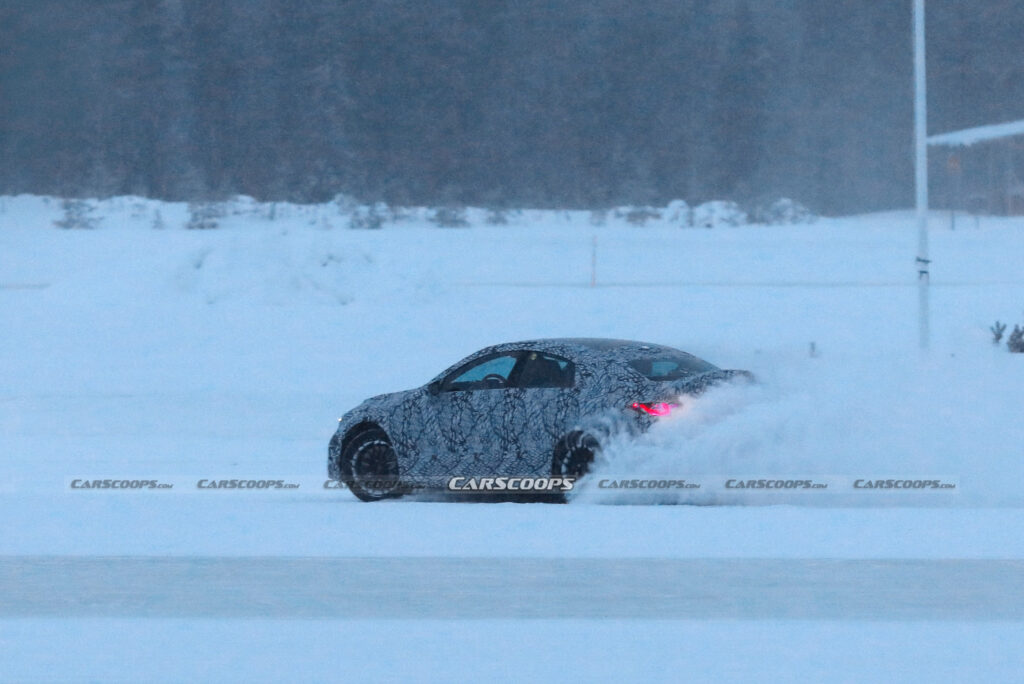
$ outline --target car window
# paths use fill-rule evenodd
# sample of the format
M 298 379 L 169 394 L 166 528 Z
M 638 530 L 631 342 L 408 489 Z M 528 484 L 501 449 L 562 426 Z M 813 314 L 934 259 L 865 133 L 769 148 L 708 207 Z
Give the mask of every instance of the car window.
M 492 389 L 502 389 L 509 386 L 509 378 L 519 358 L 520 352 L 515 352 L 494 355 L 471 362 L 451 373 L 442 386 L 442 391 L 458 391 Z
M 514 380 L 516 386 L 522 388 L 568 388 L 574 385 L 575 366 L 572 362 L 564 358 L 540 352 L 528 352 L 523 359 L 521 367 L 516 373 Z
M 635 359 L 628 362 L 629 367 L 651 380 L 656 381 L 667 381 L 683 378 L 695 374 L 716 370 L 717 367 L 697 357 L 682 353 L 668 355 Z

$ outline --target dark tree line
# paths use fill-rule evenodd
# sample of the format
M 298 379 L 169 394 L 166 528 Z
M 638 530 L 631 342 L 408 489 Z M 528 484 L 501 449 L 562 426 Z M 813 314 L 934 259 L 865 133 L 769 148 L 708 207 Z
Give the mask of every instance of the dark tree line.
M 627 203 L 790 196 L 824 212 L 862 211 L 910 204 L 912 188 L 910 0 L 874 3 L 849 0 L 587 0 L 31 0 L 0 0 L 0 193 L 32 192 L 65 195 L 137 194 L 172 199 L 200 199 L 243 193 L 266 199 L 320 201 L 342 192 L 366 200 L 410 204 L 473 204 L 595 207 Z M 1024 5 L 1010 0 L 928 0 L 931 132 L 1024 117 Z

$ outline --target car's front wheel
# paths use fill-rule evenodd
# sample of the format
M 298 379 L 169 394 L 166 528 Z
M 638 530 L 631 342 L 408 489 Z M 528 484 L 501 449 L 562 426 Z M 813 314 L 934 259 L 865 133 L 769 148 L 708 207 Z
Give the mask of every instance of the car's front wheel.
M 397 456 L 392 445 L 385 432 L 378 428 L 370 428 L 356 435 L 344 446 L 340 461 L 343 479 L 354 495 L 363 501 L 374 501 L 398 497 L 405 493 L 401 480 Z

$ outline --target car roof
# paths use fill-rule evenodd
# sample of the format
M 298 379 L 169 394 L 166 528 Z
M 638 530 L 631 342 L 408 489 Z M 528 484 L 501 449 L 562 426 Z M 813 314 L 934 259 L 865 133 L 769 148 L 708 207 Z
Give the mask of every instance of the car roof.
M 437 375 L 432 382 L 442 379 L 465 364 L 490 354 L 524 350 L 538 351 L 568 358 L 577 363 L 589 364 L 614 362 L 625 364 L 632 358 L 649 354 L 683 354 L 689 356 L 694 356 L 679 349 L 663 345 L 632 340 L 601 338 L 543 338 L 539 339 L 503 343 L 486 347 L 460 360 Z
M 629 350 L 643 351 L 647 350 L 656 351 L 668 351 L 679 352 L 680 350 L 663 345 L 632 340 L 604 338 L 545 338 L 504 344 L 496 346 L 508 349 L 519 348 L 554 352 L 572 349 L 581 352 L 590 352 L 605 353 Z

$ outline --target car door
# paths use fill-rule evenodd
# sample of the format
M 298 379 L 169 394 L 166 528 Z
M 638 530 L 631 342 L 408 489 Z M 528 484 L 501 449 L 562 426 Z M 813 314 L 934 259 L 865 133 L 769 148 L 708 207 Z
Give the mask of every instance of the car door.
M 456 369 L 441 381 L 434 399 L 441 446 L 447 453 L 446 461 L 450 467 L 449 475 L 472 477 L 483 477 L 512 474 L 506 469 L 518 459 L 519 450 L 514 417 L 517 407 L 512 379 L 522 351 L 494 353 L 472 361 Z
M 545 475 L 550 473 L 554 444 L 571 429 L 578 419 L 579 403 L 576 387 L 576 366 L 570 359 L 541 351 L 528 350 L 524 352 L 512 378 L 515 396 L 513 402 L 521 407 L 516 413 L 519 434 L 518 451 L 521 465 L 532 474 Z

